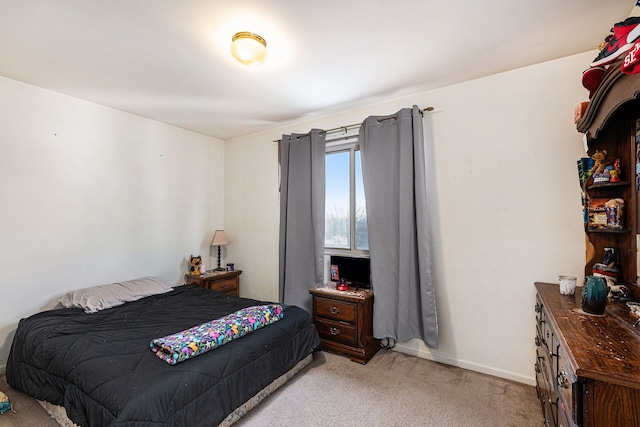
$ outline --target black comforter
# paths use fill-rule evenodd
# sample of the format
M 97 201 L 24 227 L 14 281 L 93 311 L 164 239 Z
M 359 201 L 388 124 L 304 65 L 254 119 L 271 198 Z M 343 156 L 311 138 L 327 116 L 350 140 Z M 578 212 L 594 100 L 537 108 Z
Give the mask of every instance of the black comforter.
M 285 307 L 283 319 L 209 352 L 172 366 L 158 358 L 149 348 L 149 341 L 220 317 L 244 307 L 260 304 L 260 301 L 240 298 L 188 285 L 165 294 L 152 296 L 93 314 L 85 314 L 81 309 L 67 308 L 42 312 L 20 321 L 9 356 L 6 373 L 9 385 L 38 399 L 64 406 L 70 419 L 80 426 L 216 426 L 231 412 L 319 347 L 318 334 L 307 312 L 295 306 Z

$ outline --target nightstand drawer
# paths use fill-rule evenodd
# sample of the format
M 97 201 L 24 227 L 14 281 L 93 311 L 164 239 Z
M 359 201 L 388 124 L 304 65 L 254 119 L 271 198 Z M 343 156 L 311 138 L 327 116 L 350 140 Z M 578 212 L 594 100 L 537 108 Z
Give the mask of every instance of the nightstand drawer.
M 357 346 L 356 326 L 345 323 L 332 321 L 324 319 L 316 319 L 316 327 L 321 338 L 351 346 Z
M 190 274 L 185 275 L 185 283 L 195 285 L 215 291 L 225 293 L 229 295 L 239 296 L 239 275 L 243 272 L 240 270 L 237 270 L 228 272 L 224 271 L 220 272 L 214 271 L 208 271 L 204 274 L 195 276 Z
M 237 290 L 237 279 L 225 279 L 227 280 L 222 280 L 214 282 L 210 282 L 207 287 L 212 290 L 220 292 L 229 293 Z
M 342 321 L 352 323 L 356 323 L 357 304 L 337 300 L 318 297 L 316 301 L 316 315 L 334 320 Z

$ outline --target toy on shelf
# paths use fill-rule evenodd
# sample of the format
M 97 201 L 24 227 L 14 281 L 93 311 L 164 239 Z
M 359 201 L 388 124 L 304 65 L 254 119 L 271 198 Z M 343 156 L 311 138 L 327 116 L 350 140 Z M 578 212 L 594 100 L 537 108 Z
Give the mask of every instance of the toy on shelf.
M 610 177 L 610 178 L 609 182 L 614 183 L 619 182 L 621 181 L 620 174 L 621 176 L 620 164 L 620 160 L 619 158 L 614 161 L 613 168 L 609 171 Z
M 623 229 L 623 220 L 624 200 L 620 198 L 615 198 L 609 200 L 605 203 L 606 227 L 612 229 Z
M 592 270 L 593 276 L 604 278 L 608 287 L 614 286 L 618 280 L 620 273 L 618 266 L 618 253 L 616 248 L 604 248 L 604 252 L 603 261 L 600 263 L 595 263 Z
M 618 283 L 620 272 L 618 266 L 618 252 L 616 248 L 608 247 L 604 249 L 604 254 L 602 263 L 596 263 L 593 267 L 593 275 L 603 277 L 606 282 L 608 290 L 608 297 L 614 299 L 619 299 L 622 301 L 626 301 L 630 300 L 632 296 L 629 289 L 626 285 Z
M 607 150 L 597 150 L 591 157 L 595 163 L 589 172 L 593 176 L 593 184 L 609 182 L 620 182 L 620 160 L 617 158 L 615 163 L 613 163 L 607 159 Z
M 601 177 L 605 172 L 607 167 L 611 162 L 607 160 L 607 150 L 598 150 L 590 157 L 593 159 L 594 163 L 593 167 L 591 168 L 590 173 L 594 178 L 594 182 L 598 182 L 597 178 Z

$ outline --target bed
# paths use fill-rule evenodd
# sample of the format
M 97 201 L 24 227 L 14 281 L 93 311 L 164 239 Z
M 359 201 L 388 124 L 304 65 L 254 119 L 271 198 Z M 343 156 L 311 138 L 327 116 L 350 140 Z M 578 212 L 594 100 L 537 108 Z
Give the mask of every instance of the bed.
M 7 380 L 10 386 L 52 406 L 63 406 L 70 421 L 80 426 L 158 426 L 229 425 L 261 399 L 312 359 L 312 353 L 320 348 L 320 339 L 309 314 L 299 307 L 283 305 L 282 319 L 196 357 L 171 365 L 156 355 L 150 348 L 151 341 L 227 315 L 241 309 L 265 303 L 261 301 L 232 296 L 191 285 L 187 285 L 89 313 L 78 307 L 60 308 L 39 313 L 20 321 L 11 348 L 6 370 Z

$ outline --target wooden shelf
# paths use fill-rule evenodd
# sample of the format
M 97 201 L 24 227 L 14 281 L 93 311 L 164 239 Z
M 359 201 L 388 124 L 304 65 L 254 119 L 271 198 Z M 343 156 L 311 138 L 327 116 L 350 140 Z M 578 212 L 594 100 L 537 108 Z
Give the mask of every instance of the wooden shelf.
M 616 187 L 621 187 L 630 185 L 630 181 L 622 181 L 618 182 L 611 183 L 611 182 L 596 183 L 587 187 L 587 190 L 593 190 Z
M 593 183 L 591 177 L 585 186 L 586 198 L 608 197 L 624 199 L 623 228 L 621 229 L 591 227 L 585 223 L 585 232 L 588 240 L 587 247 L 593 246 L 593 257 L 585 263 L 584 275 L 592 275 L 594 264 L 602 261 L 605 248 L 616 248 L 618 252 L 618 266 L 621 272 L 620 280 L 624 282 L 636 283 L 638 273 L 637 268 L 637 254 L 636 235 L 640 233 L 640 211 L 638 193 L 635 188 L 636 170 L 636 131 L 637 123 L 640 118 L 640 100 L 633 98 L 624 102 L 614 102 L 600 103 L 596 100 L 590 105 L 591 109 L 605 108 L 608 104 L 615 106 L 615 110 L 604 114 L 594 111 L 594 117 L 607 118 L 606 123 L 598 124 L 598 131 L 587 134 L 588 155 L 592 155 L 597 150 L 606 150 L 609 159 L 619 159 L 623 181 L 616 183 Z M 640 89 L 640 74 L 631 79 L 624 77 L 627 84 L 634 80 Z M 601 92 L 600 97 L 608 99 L 609 95 Z
M 588 227 L 586 231 L 589 233 L 604 233 L 623 234 L 627 234 L 631 232 L 631 230 L 629 229 L 624 229 L 602 228 L 592 228 Z

